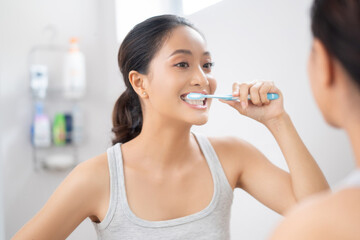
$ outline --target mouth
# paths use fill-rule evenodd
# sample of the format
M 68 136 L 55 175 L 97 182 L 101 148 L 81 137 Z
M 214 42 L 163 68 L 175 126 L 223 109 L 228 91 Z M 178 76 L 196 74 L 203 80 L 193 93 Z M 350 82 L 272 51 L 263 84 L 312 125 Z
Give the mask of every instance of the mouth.
M 188 104 L 189 105 L 196 108 L 206 108 L 207 106 L 207 98 L 204 98 L 196 100 L 192 100 L 187 98 L 187 95 L 191 93 L 192 92 L 188 92 L 188 93 L 183 94 L 180 96 L 181 100 Z M 196 92 L 199 93 L 204 93 L 202 92 Z

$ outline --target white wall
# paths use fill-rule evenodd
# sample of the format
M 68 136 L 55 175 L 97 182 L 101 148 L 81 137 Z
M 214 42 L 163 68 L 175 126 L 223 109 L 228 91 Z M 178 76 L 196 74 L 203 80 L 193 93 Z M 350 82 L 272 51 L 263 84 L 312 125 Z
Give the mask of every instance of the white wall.
M 87 58 L 89 90 L 84 105 L 87 116 L 86 128 L 87 140 L 85 144 L 80 150 L 80 159 L 84 160 L 101 153 L 110 145 L 111 113 L 114 102 L 123 89 L 116 62 L 118 47 L 116 40 L 113 1 L 90 0 L 62 1 L 30 0 L 0 1 L 0 100 L 2 129 L 1 134 L 2 147 L 0 153 L 3 168 L 2 173 L 4 181 L 5 230 L 7 240 L 40 209 L 67 173 L 34 172 L 32 167 L 31 148 L 29 141 L 29 128 L 31 120 L 31 109 L 26 60 L 28 52 L 32 46 L 41 42 L 42 28 L 49 24 L 54 24 L 58 29 L 57 43 L 66 43 L 69 37 L 75 35 L 79 37 L 82 50 Z M 337 182 L 353 167 L 351 150 L 344 133 L 330 128 L 324 122 L 312 98 L 306 74 L 306 62 L 310 44 L 310 37 L 308 13 L 310 1 L 267 0 L 249 1 L 226 0 L 189 17 L 205 35 L 216 64 L 214 73 L 218 81 L 218 93 L 230 92 L 232 81 L 248 81 L 258 78 L 274 81 L 283 92 L 285 97 L 285 106 L 292 118 L 301 136 L 320 165 L 331 184 Z M 195 129 L 208 135 L 234 135 L 249 141 L 261 150 L 276 165 L 286 169 L 285 162 L 276 143 L 268 131 L 261 125 L 236 113 L 233 109 L 214 100 L 208 124 Z M 260 204 L 241 190 L 236 190 L 232 212 L 231 230 L 233 239 L 264 239 L 279 219 L 278 215 Z M 95 239 L 95 232 L 87 219 L 68 239 Z

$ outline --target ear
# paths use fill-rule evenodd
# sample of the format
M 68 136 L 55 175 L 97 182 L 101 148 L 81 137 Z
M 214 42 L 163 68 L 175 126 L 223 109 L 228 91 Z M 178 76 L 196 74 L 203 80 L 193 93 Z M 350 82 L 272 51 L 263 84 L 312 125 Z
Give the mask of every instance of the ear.
M 316 64 L 315 68 L 317 69 L 318 75 L 318 81 L 325 87 L 331 87 L 334 83 L 335 78 L 334 73 L 334 64 L 333 59 L 327 50 L 324 45 L 320 40 L 315 38 L 313 44 L 314 57 L 315 59 L 314 63 Z
M 143 75 L 136 71 L 132 70 L 131 72 L 130 70 L 128 77 L 131 84 L 134 90 L 138 95 L 139 97 L 143 98 L 147 98 L 148 96 L 145 85 L 146 85 L 146 76 Z

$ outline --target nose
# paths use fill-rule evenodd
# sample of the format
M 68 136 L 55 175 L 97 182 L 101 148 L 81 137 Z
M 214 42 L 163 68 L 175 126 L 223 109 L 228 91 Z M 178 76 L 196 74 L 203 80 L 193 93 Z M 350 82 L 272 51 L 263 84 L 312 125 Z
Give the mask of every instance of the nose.
M 204 86 L 209 85 L 208 79 L 207 79 L 206 75 L 200 65 L 195 71 L 193 77 L 192 75 L 191 85 L 196 86 Z

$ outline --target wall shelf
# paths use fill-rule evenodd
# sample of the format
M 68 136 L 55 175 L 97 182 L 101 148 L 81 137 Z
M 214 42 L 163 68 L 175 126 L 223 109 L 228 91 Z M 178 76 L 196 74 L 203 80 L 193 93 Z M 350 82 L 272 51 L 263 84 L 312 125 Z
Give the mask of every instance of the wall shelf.
M 32 115 L 32 120 L 33 122 L 36 112 L 36 105 L 40 103 L 43 108 L 44 112 L 48 117 L 50 121 L 51 131 L 51 146 L 47 147 L 43 147 L 35 146 L 33 141 L 31 141 L 33 162 L 35 171 L 44 170 L 66 170 L 71 169 L 77 165 L 79 161 L 79 147 L 81 147 L 81 141 L 74 141 L 75 137 L 79 137 L 75 133 L 75 127 L 79 132 L 79 114 L 82 114 L 81 105 L 82 99 L 68 99 L 64 97 L 63 84 L 63 80 L 64 58 L 67 51 L 68 47 L 64 45 L 44 44 L 32 47 L 28 55 L 28 68 L 30 72 L 31 66 L 41 65 L 46 66 L 48 83 L 46 89 L 46 93 L 44 97 L 37 91 L 35 91 L 31 83 L 32 79 L 30 75 L 30 88 L 32 95 L 33 108 Z M 72 142 L 58 146 L 54 144 L 53 128 L 54 116 L 60 114 L 69 114 L 72 123 L 70 129 L 73 129 L 72 134 L 70 134 Z M 83 122 L 81 119 L 81 132 L 83 129 Z M 77 116 L 77 125 L 75 126 L 75 116 Z

